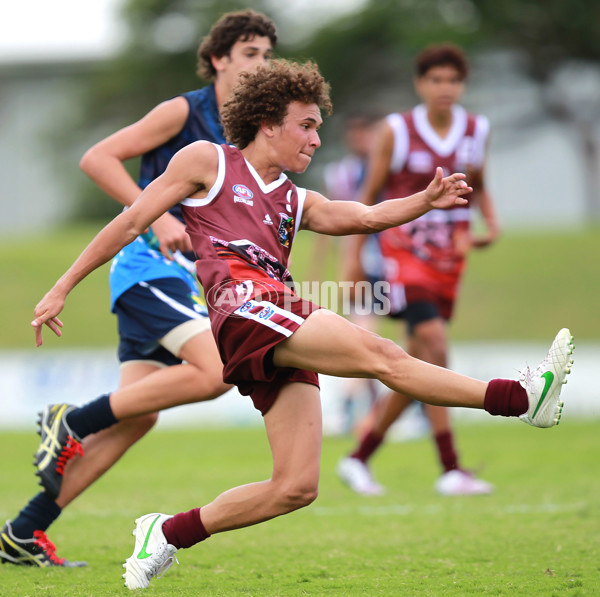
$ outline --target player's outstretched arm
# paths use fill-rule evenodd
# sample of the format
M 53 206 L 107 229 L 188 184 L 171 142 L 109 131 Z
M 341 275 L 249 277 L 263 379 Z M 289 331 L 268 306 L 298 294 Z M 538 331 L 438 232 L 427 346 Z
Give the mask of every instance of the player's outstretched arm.
M 93 271 L 111 259 L 125 246 L 146 230 L 154 221 L 171 207 L 187 197 L 192 196 L 200 190 L 210 188 L 214 183 L 218 167 L 217 151 L 212 144 L 205 142 L 196 142 L 179 151 L 171 160 L 165 172 L 148 186 L 129 209 L 120 214 L 101 230 L 76 260 L 35 307 L 33 320 L 31 324 L 34 328 L 36 345 L 42 345 L 42 326 L 47 325 L 56 335 L 61 335 L 58 328 L 63 326 L 57 317 L 62 310 L 67 296 L 74 287 Z
M 302 218 L 301 227 L 319 233 L 333 235 L 366 234 L 378 232 L 407 222 L 417 218 L 434 208 L 446 208 L 456 205 L 463 205 L 469 203 L 462 197 L 473 190 L 465 183 L 465 174 L 457 173 L 444 177 L 442 169 L 438 167 L 435 176 L 425 190 L 405 198 L 387 200 L 373 206 L 366 206 L 358 202 L 346 201 L 330 201 L 318 193 L 308 191 Z

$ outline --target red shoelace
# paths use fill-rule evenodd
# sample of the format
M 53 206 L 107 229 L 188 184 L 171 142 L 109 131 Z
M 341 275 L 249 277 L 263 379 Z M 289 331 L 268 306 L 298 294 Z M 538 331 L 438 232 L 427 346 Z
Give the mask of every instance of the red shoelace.
M 83 448 L 81 442 L 80 442 L 71 436 L 68 436 L 67 443 L 63 449 L 57 461 L 56 470 L 58 474 L 63 475 L 66 464 L 76 455 L 84 456 Z
M 55 565 L 63 566 L 65 559 L 63 558 L 59 558 L 56 554 L 56 546 L 52 543 L 44 532 L 37 530 L 39 531 L 34 531 L 33 535 L 36 540 L 35 540 L 34 544 L 41 548 L 44 552 Z

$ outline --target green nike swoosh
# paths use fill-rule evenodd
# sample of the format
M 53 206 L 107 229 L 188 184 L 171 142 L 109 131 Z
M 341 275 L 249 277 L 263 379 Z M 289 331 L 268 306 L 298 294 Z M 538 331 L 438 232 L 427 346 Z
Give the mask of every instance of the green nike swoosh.
M 535 410 L 531 418 L 535 417 L 542 404 L 543 403 L 548 392 L 554 380 L 554 375 L 550 370 L 541 375 L 545 380 L 545 385 Z
M 153 554 L 147 552 L 146 549 L 154 526 L 160 517 L 159 514 L 154 520 L 151 525 L 148 531 L 143 545 L 140 551 L 137 556 L 138 559 L 145 559 L 151 556 Z

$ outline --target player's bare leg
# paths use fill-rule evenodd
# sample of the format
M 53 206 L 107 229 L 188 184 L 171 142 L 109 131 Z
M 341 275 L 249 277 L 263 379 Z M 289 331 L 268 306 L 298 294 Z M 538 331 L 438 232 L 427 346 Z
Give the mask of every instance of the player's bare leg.
M 458 406 L 483 409 L 487 383 L 421 361 L 410 356 L 396 344 L 369 332 L 331 312 L 322 309 L 312 313 L 294 334 L 276 347 L 274 355 L 274 365 L 281 367 L 293 367 L 318 371 L 324 374 L 345 377 L 375 377 L 394 391 L 400 392 L 420 401 L 440 406 Z
M 189 339 L 181 349 L 179 357 L 187 361 L 194 361 L 198 364 L 183 364 L 162 368 L 143 361 L 126 364 L 121 371 L 120 388 L 111 394 L 110 403 L 114 416 L 120 421 L 111 427 L 88 436 L 83 441 L 84 457 L 75 457 L 66 465 L 60 492 L 55 502 L 62 508 L 72 501 L 116 463 L 130 447 L 145 435 L 154 425 L 158 418 L 157 412 L 174 406 L 213 399 L 227 391 L 231 387 L 222 381 L 222 364 L 211 333 L 208 330 Z
M 392 342 L 365 331 L 332 312 L 322 309 L 309 315 L 302 326 L 290 337 L 278 345 L 274 352 L 273 363 L 278 367 L 295 367 L 343 377 L 375 377 L 393 390 L 407 395 L 422 402 L 434 405 L 484 409 L 494 416 L 517 416 L 524 422 L 536 427 L 547 428 L 559 424 L 562 412 L 561 390 L 573 365 L 574 342 L 569 329 L 563 327 L 555 337 L 544 359 L 535 369 L 526 368 L 521 372 L 519 381 L 504 379 L 495 379 L 485 382 L 413 358 Z
M 172 516 L 154 512 L 136 519 L 134 551 L 125 563 L 125 585 L 130 589 L 146 587 L 152 578 L 163 573 L 171 566 L 178 548 L 186 548 L 206 539 L 212 534 L 255 524 L 295 510 L 311 503 L 317 497 L 322 437 L 321 406 L 318 388 L 310 384 L 292 383 L 282 389 L 276 401 L 264 418 L 273 457 L 273 471 L 271 479 L 234 488 L 220 495 L 208 505 Z M 146 545 L 150 553 L 140 558 L 141 551 L 146 552 Z
M 201 518 L 206 531 L 211 534 L 252 525 L 282 515 L 310 504 L 317 497 L 319 476 L 322 434 L 322 416 L 319 389 L 311 384 L 293 383 L 284 387 L 274 404 L 264 417 L 265 426 L 273 457 L 273 471 L 271 479 L 234 488 L 218 496 L 215 500 L 201 508 Z
M 159 417 L 156 413 L 120 422 L 110 428 L 84 438 L 83 443 L 85 458 L 76 456 L 66 465 L 60 492 L 56 500 L 57 505 L 64 508 L 107 471 L 110 467 L 114 465 L 127 450 L 153 427 Z M 161 371 L 158 367 L 140 362 L 133 364 L 127 365 L 121 369 L 120 388 L 115 394 L 131 385 L 148 378 L 151 374 Z
M 442 367 L 447 367 L 447 346 L 446 327 L 444 321 L 440 318 L 434 318 L 416 325 L 413 334 L 409 336 L 407 348 L 408 353 L 418 359 Z M 372 431 L 383 438 L 388 430 L 404 411 L 412 401 L 408 396 L 394 392 L 390 392 L 382 399 L 382 403 L 373 415 Z M 425 404 L 425 411 L 431 426 L 432 434 L 436 436 L 442 433 L 449 433 L 451 428 L 449 411 L 444 407 Z
M 110 396 L 110 405 L 115 417 L 120 420 L 144 414 L 156 412 L 184 404 L 210 400 L 222 395 L 232 387 L 222 381 L 222 363 L 210 330 L 208 330 L 189 339 L 182 348 L 178 356 L 188 363 L 169 367 L 154 373 L 148 378 L 138 382 L 135 387 L 124 385 Z
M 399 348 L 332 313 L 322 310 L 312 313 L 295 333 L 274 348 L 273 362 L 276 367 L 292 367 L 356 377 L 376 376 L 391 387 L 433 404 L 444 404 L 486 409 L 491 414 L 519 417 L 532 426 L 549 427 L 558 423 L 562 409 L 560 392 L 573 363 L 573 339 L 568 328 L 560 330 L 543 360 L 535 370 L 524 369 L 520 381 L 494 379 L 487 384 L 411 358 Z M 237 487 L 222 494 L 206 506 L 171 516 L 158 513 L 144 515 L 136 520 L 136 542 L 132 556 L 126 562 L 125 582 L 130 588 L 145 587 L 150 579 L 170 566 L 177 550 L 190 547 L 208 538 L 211 534 L 256 524 L 310 504 L 317 497 L 322 433 L 320 396 L 317 387 L 296 382 L 285 387 L 264 419 L 273 456 L 273 473 L 270 480 Z M 147 543 L 157 550 L 157 556 L 144 567 L 136 561 Z

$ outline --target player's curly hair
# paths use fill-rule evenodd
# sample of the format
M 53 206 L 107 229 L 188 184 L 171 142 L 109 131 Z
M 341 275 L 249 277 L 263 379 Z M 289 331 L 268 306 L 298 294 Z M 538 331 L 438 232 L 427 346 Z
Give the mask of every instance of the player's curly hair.
M 216 73 L 211 61 L 211 55 L 219 58 L 229 54 L 234 44 L 238 41 L 248 41 L 256 36 L 269 38 L 274 48 L 278 40 L 274 22 L 263 14 L 250 9 L 242 11 L 226 13 L 214 24 L 209 33 L 203 40 L 198 50 L 197 74 L 201 77 L 210 80 L 215 79 Z
M 417 77 L 422 77 L 432 68 L 438 66 L 452 66 L 457 70 L 460 76 L 461 80 L 465 80 L 469 72 L 469 67 L 467 59 L 462 49 L 454 44 L 446 43 L 444 44 L 430 45 L 420 52 L 415 61 L 415 69 Z
M 262 123 L 278 125 L 283 123 L 290 103 L 295 101 L 307 104 L 315 104 L 328 115 L 332 113 L 332 106 L 329 93 L 330 87 L 318 70 L 318 66 L 311 61 L 301 64 L 281 59 L 273 61 L 269 66 L 262 66 L 254 71 L 242 72 L 232 94 L 222 107 L 221 118 L 227 140 L 241 150 L 254 140 Z

